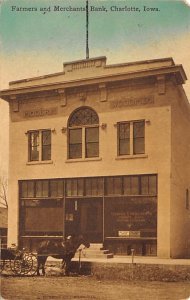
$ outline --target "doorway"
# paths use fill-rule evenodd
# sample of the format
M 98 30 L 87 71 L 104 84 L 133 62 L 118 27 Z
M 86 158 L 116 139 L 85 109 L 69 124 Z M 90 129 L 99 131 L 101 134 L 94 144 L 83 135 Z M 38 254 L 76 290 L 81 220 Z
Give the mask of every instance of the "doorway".
M 91 243 L 101 243 L 103 240 L 103 198 L 74 198 L 76 199 L 71 198 L 67 198 L 65 206 L 65 232 L 66 236 L 74 234 L 78 234 L 82 233 Z

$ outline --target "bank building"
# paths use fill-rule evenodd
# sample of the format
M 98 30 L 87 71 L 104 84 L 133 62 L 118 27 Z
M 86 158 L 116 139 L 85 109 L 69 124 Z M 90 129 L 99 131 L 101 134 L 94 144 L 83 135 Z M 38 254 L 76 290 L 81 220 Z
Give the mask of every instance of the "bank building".
M 182 65 L 176 65 L 172 58 L 167 58 L 119 64 L 106 64 L 106 56 L 64 63 L 64 72 L 11 82 L 9 88 L 0 92 L 0 97 L 10 104 L 10 139 L 8 245 L 13 243 L 33 251 L 41 240 L 52 238 L 58 240 L 68 235 L 82 233 L 88 238 L 91 244 L 99 243 L 116 254 L 129 255 L 134 248 L 135 255 L 156 256 L 166 258 L 181 258 L 190 257 L 190 106 L 183 87 L 187 79 Z

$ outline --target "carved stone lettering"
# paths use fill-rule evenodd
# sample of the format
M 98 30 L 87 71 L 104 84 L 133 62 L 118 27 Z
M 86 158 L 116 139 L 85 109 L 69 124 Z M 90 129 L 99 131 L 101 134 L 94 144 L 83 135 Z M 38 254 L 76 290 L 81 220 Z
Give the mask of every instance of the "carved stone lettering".
M 115 108 L 119 108 L 131 106 L 138 106 L 145 105 L 154 104 L 154 97 L 152 96 L 148 96 L 150 97 L 134 98 L 124 98 L 117 100 L 111 101 L 110 104 L 110 108 L 115 109 Z
M 57 114 L 57 108 L 55 107 L 51 108 L 41 109 L 38 109 L 27 111 L 24 112 L 24 117 L 27 118 L 40 117 L 52 115 Z

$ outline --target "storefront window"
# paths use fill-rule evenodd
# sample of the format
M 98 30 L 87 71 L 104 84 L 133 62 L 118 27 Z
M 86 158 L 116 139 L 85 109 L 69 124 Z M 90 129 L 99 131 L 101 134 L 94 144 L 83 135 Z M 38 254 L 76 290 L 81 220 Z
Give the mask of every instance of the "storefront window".
M 85 195 L 88 196 L 98 196 L 103 195 L 103 178 L 86 178 L 85 181 Z
M 144 195 L 148 195 L 149 193 L 149 177 L 147 176 L 142 176 L 141 179 L 141 193 Z
M 83 196 L 84 192 L 84 183 L 83 179 L 79 178 L 75 179 L 67 179 L 66 182 L 66 195 L 69 196 Z
M 149 190 L 149 195 L 156 195 L 157 193 L 157 176 L 155 175 L 150 175 L 148 176 L 149 180 L 148 184 Z
M 157 176 L 155 175 L 139 175 L 137 176 L 124 176 L 123 179 L 123 189 L 124 195 L 156 195 L 157 193 Z
M 131 195 L 136 195 L 140 194 L 139 187 L 139 177 L 135 176 L 132 176 L 130 177 L 131 181 Z
M 137 176 L 127 176 L 123 178 L 123 186 L 124 194 L 127 195 L 138 195 L 140 194 L 139 183 L 139 177 Z
M 64 193 L 64 182 L 61 178 L 60 180 L 50 180 L 50 193 L 51 197 L 63 197 Z
M 49 195 L 49 184 L 48 180 L 39 180 L 37 181 L 36 182 L 36 197 L 48 197 Z
M 143 197 L 129 196 L 127 197 L 105 197 L 105 236 L 109 236 L 116 237 L 122 236 L 129 237 L 136 234 L 136 237 L 157 237 L 157 201 L 156 197 Z
M 37 235 L 58 234 L 62 234 L 63 226 L 63 203 L 62 199 L 57 200 L 51 199 L 53 200 L 47 199 L 42 199 L 36 200 L 28 200 L 22 201 L 22 208 L 21 206 L 22 214 L 22 223 L 23 225 L 22 230 L 22 234 L 29 235 Z
M 25 181 L 21 182 L 21 197 L 24 198 L 34 197 L 34 181 Z
M 106 180 L 106 194 L 109 195 L 121 195 L 122 193 L 122 178 L 120 177 L 107 177 Z
M 67 226 L 72 226 L 73 233 L 77 228 L 80 214 L 80 222 L 85 222 L 93 217 L 88 214 L 95 214 L 98 210 L 98 222 L 105 225 L 105 236 L 117 237 L 121 235 L 123 231 L 126 235 L 134 232 L 140 237 L 156 237 L 157 225 L 157 175 L 153 174 L 147 175 L 138 175 L 80 178 L 58 179 L 30 180 L 19 182 L 20 192 L 20 226 L 22 235 L 38 235 L 52 234 L 50 235 L 63 234 L 64 220 L 68 221 Z M 65 206 L 62 205 L 65 200 Z M 88 227 L 87 222 L 85 226 Z

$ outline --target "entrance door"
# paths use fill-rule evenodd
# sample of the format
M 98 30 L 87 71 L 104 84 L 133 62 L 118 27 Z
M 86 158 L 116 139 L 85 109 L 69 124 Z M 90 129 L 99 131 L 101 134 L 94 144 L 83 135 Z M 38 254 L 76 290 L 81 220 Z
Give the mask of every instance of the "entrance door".
M 89 198 L 87 199 L 66 199 L 66 218 L 65 227 L 66 235 L 73 234 L 77 234 L 81 233 L 91 242 L 98 243 L 103 241 L 103 198 Z

